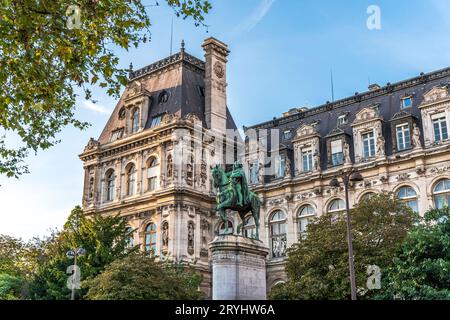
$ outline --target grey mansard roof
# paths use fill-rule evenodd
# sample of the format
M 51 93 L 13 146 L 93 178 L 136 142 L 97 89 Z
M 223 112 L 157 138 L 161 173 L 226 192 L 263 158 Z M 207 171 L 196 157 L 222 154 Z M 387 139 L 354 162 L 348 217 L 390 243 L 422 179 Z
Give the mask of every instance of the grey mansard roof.
M 412 96 L 412 107 L 406 111 L 416 118 L 417 123 L 422 132 L 422 122 L 420 110 L 418 108 L 422 101 L 424 93 L 437 86 L 447 86 L 450 82 L 450 68 L 446 68 L 393 84 L 389 84 L 385 86 L 375 90 L 362 93 L 330 103 L 325 104 L 314 108 L 301 111 L 297 113 L 248 127 L 244 127 L 244 130 L 253 129 L 280 129 L 280 142 L 290 148 L 292 148 L 292 139 L 285 141 L 282 137 L 284 131 L 291 128 L 293 139 L 295 136 L 295 132 L 302 124 L 311 124 L 317 121 L 317 130 L 321 137 L 320 147 L 321 157 L 321 168 L 327 168 L 327 152 L 326 137 L 337 130 L 337 121 L 339 116 L 343 114 L 348 114 L 348 123 L 338 127 L 348 135 L 350 143 L 352 156 L 353 154 L 353 141 L 351 124 L 355 119 L 355 115 L 364 108 L 376 105 L 378 105 L 380 114 L 384 121 L 383 126 L 383 132 L 386 142 L 386 155 L 393 155 L 392 136 L 390 122 L 395 115 L 401 111 L 401 98 L 408 96 Z
M 152 97 L 145 129 L 150 128 L 153 117 L 167 113 L 174 114 L 179 117 L 184 117 L 189 114 L 195 114 L 203 123 L 206 127 L 205 118 L 205 105 L 204 88 L 205 62 L 185 52 L 183 47 L 180 52 L 135 71 L 130 70 L 129 75 L 129 86 L 136 82 L 140 82 L 144 83 L 144 88 L 149 92 Z M 112 132 L 123 125 L 118 118 L 119 111 L 123 106 L 126 98 L 127 90 L 125 90 L 123 95 L 117 104 L 109 120 L 99 138 L 99 142 L 103 144 L 109 142 Z M 236 125 L 227 107 L 227 128 L 232 129 L 237 129 Z M 160 94 L 165 91 L 169 94 L 169 99 L 164 103 L 159 102 Z

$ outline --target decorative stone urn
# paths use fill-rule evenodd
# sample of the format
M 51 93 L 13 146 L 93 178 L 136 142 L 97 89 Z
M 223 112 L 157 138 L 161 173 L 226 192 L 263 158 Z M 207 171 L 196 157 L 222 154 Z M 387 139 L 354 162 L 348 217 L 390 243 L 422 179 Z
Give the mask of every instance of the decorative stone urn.
M 231 235 L 217 236 L 209 245 L 212 259 L 212 296 L 213 300 L 266 300 L 266 257 L 270 250 L 259 240 L 252 239 L 241 236 Z

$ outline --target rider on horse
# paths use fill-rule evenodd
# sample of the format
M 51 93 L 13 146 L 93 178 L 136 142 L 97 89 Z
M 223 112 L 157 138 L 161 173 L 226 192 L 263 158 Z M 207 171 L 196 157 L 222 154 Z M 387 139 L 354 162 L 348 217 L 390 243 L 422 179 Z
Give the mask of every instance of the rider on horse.
M 245 172 L 244 172 L 242 164 L 238 161 L 236 161 L 233 165 L 233 170 L 230 175 L 230 178 L 233 183 L 232 184 L 235 188 L 236 193 L 237 195 L 237 199 L 238 205 L 242 207 L 248 203 L 248 186 L 247 184 Z

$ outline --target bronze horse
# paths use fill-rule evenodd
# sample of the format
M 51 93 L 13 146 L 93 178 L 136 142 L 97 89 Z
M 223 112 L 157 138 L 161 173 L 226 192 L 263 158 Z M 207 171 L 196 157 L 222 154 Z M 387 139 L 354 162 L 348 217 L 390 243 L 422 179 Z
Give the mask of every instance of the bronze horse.
M 216 198 L 217 204 L 217 209 L 221 218 L 225 225 L 225 232 L 228 232 L 228 220 L 226 214 L 226 210 L 229 209 L 238 212 L 242 222 L 237 226 L 237 233 L 243 235 L 243 227 L 245 217 L 250 210 L 255 221 L 255 225 L 256 229 L 255 238 L 259 240 L 259 230 L 260 208 L 261 204 L 257 195 L 250 191 L 242 206 L 239 205 L 237 192 L 233 182 L 221 167 L 217 165 L 212 169 L 212 174 L 214 186 L 218 191 Z

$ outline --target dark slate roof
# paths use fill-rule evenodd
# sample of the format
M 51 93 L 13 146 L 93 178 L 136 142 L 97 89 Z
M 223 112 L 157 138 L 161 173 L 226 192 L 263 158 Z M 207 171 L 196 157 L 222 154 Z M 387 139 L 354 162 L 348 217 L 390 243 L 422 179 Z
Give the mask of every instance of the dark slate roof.
M 206 63 L 185 52 L 183 47 L 180 52 L 135 71 L 130 70 L 129 75 L 129 83 L 142 79 L 153 74 L 156 76 L 149 80 L 149 87 L 144 88 L 150 93 L 152 98 L 148 118 L 146 124 L 146 128 L 150 128 L 153 117 L 167 113 L 175 114 L 180 117 L 184 117 L 191 113 L 196 115 L 203 123 L 206 127 L 205 118 L 204 76 Z M 118 114 L 124 103 L 125 97 L 123 96 L 116 106 L 109 120 L 99 138 L 99 143 L 105 143 L 109 142 L 112 132 L 123 125 L 118 118 Z M 237 128 L 227 107 L 227 128 L 232 129 Z M 165 90 L 169 96 L 167 102 L 161 103 L 159 97 Z M 175 68 L 180 68 L 178 73 L 169 73 Z M 154 87 L 158 87 L 158 90 L 153 90 Z
M 287 141 L 282 138 L 283 132 L 287 129 L 292 129 L 293 139 L 295 136 L 295 132 L 302 124 L 311 124 L 318 121 L 317 130 L 321 137 L 320 147 L 321 151 L 321 164 L 322 168 L 327 168 L 327 162 L 326 137 L 334 132 L 337 128 L 337 120 L 340 115 L 346 113 L 348 114 L 348 124 L 338 127 L 349 135 L 351 149 L 353 144 L 351 123 L 355 120 L 356 114 L 364 108 L 376 105 L 378 105 L 380 114 L 384 121 L 383 126 L 383 132 L 386 142 L 386 155 L 392 155 L 392 134 L 390 125 L 390 121 L 401 109 L 401 99 L 406 96 L 412 96 L 413 104 L 409 112 L 417 119 L 419 126 L 423 131 L 420 111 L 418 107 L 421 103 L 423 99 L 423 94 L 430 90 L 434 87 L 448 85 L 450 82 L 450 68 L 446 68 L 393 84 L 389 84 L 376 90 L 369 91 L 310 109 L 305 110 L 289 116 L 279 118 L 249 127 L 244 127 L 244 131 L 250 129 L 280 129 L 280 142 L 292 149 L 292 139 Z M 354 154 L 352 148 L 350 153 Z M 270 149 L 270 140 L 268 143 Z

